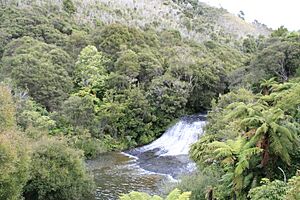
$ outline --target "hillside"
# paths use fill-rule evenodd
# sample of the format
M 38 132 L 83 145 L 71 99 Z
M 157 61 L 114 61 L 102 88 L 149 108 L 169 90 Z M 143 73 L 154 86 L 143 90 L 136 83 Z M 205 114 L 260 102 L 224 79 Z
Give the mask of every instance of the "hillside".
M 89 0 L 85 1 L 77 0 L 73 1 L 76 11 L 74 15 L 76 21 L 81 24 L 99 24 L 103 23 L 108 24 L 115 23 L 119 23 L 130 26 L 144 28 L 153 28 L 157 30 L 171 29 L 178 30 L 183 37 L 201 42 L 213 38 L 216 34 L 221 36 L 238 38 L 250 35 L 257 36 L 262 35 L 266 36 L 270 33 L 270 29 L 263 25 L 258 23 L 249 24 L 240 18 L 230 13 L 223 9 L 215 8 L 209 6 L 204 3 L 198 2 L 194 0 L 139 0 Z M 51 6 L 56 5 L 61 11 L 63 8 L 62 1 L 56 0 L 51 2 L 36 0 L 23 0 L 25 1 L 16 0 L 11 2 L 21 7 L 31 6 L 35 4 L 42 6 Z
M 178 178 L 184 174 L 188 176 L 175 183 L 167 182 L 168 188 L 179 187 L 170 193 L 171 198 L 199 200 L 210 199 L 237 199 L 266 200 L 285 199 L 298 200 L 299 178 L 296 173 L 299 168 L 300 123 L 300 34 L 282 27 L 271 32 L 266 26 L 257 22 L 250 24 L 223 9 L 211 7 L 195 0 L 55 0 L 0 0 L 0 199 L 7 200 L 21 199 L 28 200 L 55 199 L 60 200 L 80 200 L 95 199 L 95 192 L 110 200 L 106 195 L 112 193 L 115 200 L 120 194 L 136 190 L 147 191 L 144 183 L 149 183 L 149 194 L 155 194 L 164 189 L 158 183 L 165 182 L 164 178 L 170 179 L 169 171 L 178 170 Z M 140 199 L 152 197 L 144 193 L 133 192 L 119 198 L 130 199 L 136 196 Z M 162 137 L 158 145 L 142 152 L 136 149 Z M 164 156 L 166 148 L 170 149 L 183 147 L 175 154 Z M 92 161 L 93 169 L 87 168 L 88 160 Z M 100 185 L 107 189 L 102 195 Z M 145 153 L 137 155 L 143 159 L 134 157 L 136 152 Z M 125 178 L 120 178 L 121 170 L 125 173 Z M 137 187 L 131 189 L 132 180 Z M 164 154 L 156 154 L 158 149 Z M 196 162 L 198 169 L 192 168 Z M 163 136 L 167 129 L 171 131 Z

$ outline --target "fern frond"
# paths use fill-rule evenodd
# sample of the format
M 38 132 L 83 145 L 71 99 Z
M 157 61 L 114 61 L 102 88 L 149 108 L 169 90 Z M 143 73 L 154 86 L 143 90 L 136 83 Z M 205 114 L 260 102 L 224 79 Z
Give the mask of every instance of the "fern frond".
M 185 192 L 181 194 L 177 200 L 189 200 L 191 195 L 191 192 Z
M 235 174 L 237 175 L 241 175 L 245 170 L 245 169 L 249 168 L 249 162 L 245 159 L 243 159 L 239 161 L 236 166 L 235 170 Z
M 175 189 L 167 196 L 166 200 L 177 200 L 180 195 L 181 195 L 181 191 L 180 190 L 176 188 L 177 189 Z

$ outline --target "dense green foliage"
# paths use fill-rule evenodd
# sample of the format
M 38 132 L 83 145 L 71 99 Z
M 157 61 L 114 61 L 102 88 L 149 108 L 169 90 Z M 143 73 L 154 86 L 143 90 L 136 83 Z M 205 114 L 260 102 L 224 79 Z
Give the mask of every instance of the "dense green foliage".
M 209 39 L 203 43 L 198 43 L 183 37 L 178 30 L 155 30 L 155 26 L 146 28 L 133 27 L 115 23 L 109 24 L 98 23 L 81 25 L 77 20 L 78 15 L 82 10 L 77 2 L 69 0 L 64 0 L 61 5 L 54 3 L 41 4 L 32 2 L 28 3 L 9 3 L 1 8 L 0 15 L 2 19 L 0 23 L 1 33 L 1 63 L 0 68 L 1 80 L 11 84 L 18 93 L 30 96 L 32 103 L 21 101 L 19 107 L 17 124 L 25 130 L 32 127 L 37 128 L 42 126 L 52 134 L 66 135 L 70 139 L 70 143 L 74 143 L 72 137 L 79 138 L 85 138 L 86 132 L 92 143 L 100 142 L 101 149 L 97 147 L 84 155 L 94 156 L 91 152 L 97 153 L 114 148 L 126 148 L 147 143 L 159 136 L 173 121 L 187 113 L 201 112 L 209 108 L 211 100 L 219 94 L 225 92 L 229 83 L 229 72 L 244 65 L 249 55 L 242 50 L 242 45 L 241 41 L 226 42 L 227 34 L 214 41 Z M 107 146 L 105 140 L 109 140 L 113 145 Z M 208 13 L 210 9 L 201 4 L 203 8 Z M 60 5 L 62 13 L 55 11 Z M 80 147 L 87 147 L 82 140 Z
M 156 195 L 152 197 L 149 195 L 145 193 L 135 192 L 131 192 L 131 193 L 123 195 L 120 198 L 120 200 L 163 200 L 163 198 L 160 197 Z M 181 191 L 177 189 L 174 189 L 165 199 L 166 200 L 189 200 L 190 198 L 191 193 L 189 192 L 185 192 L 181 193 Z
M 286 199 L 291 200 L 295 200 L 300 198 L 299 190 L 299 186 L 300 182 L 299 176 L 295 176 L 290 179 L 289 179 L 288 183 L 282 181 L 276 180 L 272 181 L 271 183 L 269 179 L 262 179 L 262 181 L 263 185 L 255 188 L 251 189 L 249 193 L 249 197 L 253 200 L 272 200 L 270 199 L 279 200 L 284 200 Z
M 21 138 L 20 134 L 16 133 L 13 131 L 5 131 L 0 133 L 0 155 L 1 153 L 0 162 L 0 199 L 15 200 L 20 199 L 24 187 L 29 177 L 29 170 L 30 160 L 28 148 L 23 138 Z
M 10 94 L 10 92 L 11 92 L 9 88 L 1 84 L 0 85 L 0 128 L 1 126 L 0 131 L 3 131 L 10 128 L 14 127 L 16 122 L 15 121 L 15 117 L 16 111 L 15 113 L 15 108 L 12 97 Z
M 193 0 L 183 1 L 164 1 L 163 6 L 182 7 L 175 12 L 181 12 L 180 23 L 175 26 L 154 21 L 141 25 L 121 23 L 117 20 L 108 21 L 109 17 L 96 18 L 103 13 L 120 17 L 121 22 L 140 17 L 137 13 L 111 9 L 100 3 L 96 5 L 74 0 L 52 1 L 12 1 L 0 2 L 0 152 L 0 199 L 87 199 L 93 189 L 93 182 L 87 173 L 83 161 L 84 157 L 92 158 L 106 151 L 130 148 L 148 143 L 160 136 L 173 121 L 186 114 L 197 113 L 209 110 L 206 134 L 191 148 L 190 156 L 197 163 L 199 170 L 193 177 L 186 178 L 177 186 L 184 191 L 192 191 L 192 194 L 174 190 L 167 199 L 224 199 L 235 198 L 239 199 L 282 198 L 298 199 L 299 176 L 293 177 L 300 166 L 299 134 L 300 124 L 300 34 L 288 32 L 283 26 L 267 37 L 250 35 L 241 39 L 227 30 L 217 22 L 229 17 L 223 9 L 211 8 Z M 127 199 L 162 199 L 134 192 L 120 198 Z M 283 176 L 282 170 L 289 180 L 288 183 L 282 182 Z M 263 185 L 260 181 L 270 179 Z M 173 15 L 166 13 L 166 18 Z
M 0 111 L 0 116 L 5 120 L 1 120 L 0 141 L 0 186 L 0 198 L 10 200 L 24 199 L 28 200 L 51 199 L 85 199 L 93 194 L 93 181 L 90 176 L 86 171 L 83 160 L 83 152 L 77 150 L 67 146 L 66 142 L 59 141 L 59 138 L 48 136 L 47 130 L 53 125 L 54 121 L 41 113 L 42 109 L 29 100 L 25 102 L 18 101 L 19 105 L 23 105 L 27 109 L 21 110 L 17 114 L 16 104 L 13 100 L 19 98 L 16 96 L 12 97 L 10 87 L 0 85 L 1 94 L 0 98 L 2 109 Z M 19 128 L 23 128 L 24 132 L 17 131 L 17 122 L 21 123 Z
M 204 174 L 201 178 L 213 173 L 220 174 L 220 182 L 215 182 L 211 177 L 209 186 L 201 184 L 207 179 L 202 179 L 196 191 L 204 191 L 208 189 L 215 198 L 222 199 L 232 198 L 243 199 L 289 199 L 285 196 L 287 190 L 295 191 L 287 183 L 278 180 L 290 179 L 289 183 L 297 184 L 297 178 L 291 178 L 300 167 L 299 154 L 300 139 L 299 106 L 299 81 L 297 72 L 300 68 L 299 61 L 299 34 L 289 33 L 276 37 L 277 30 L 271 37 L 260 44 L 250 63 L 250 69 L 245 75 L 246 79 L 237 82 L 230 92 L 220 97 L 212 103 L 212 109 L 208 115 L 208 123 L 206 127 L 206 134 L 196 143 L 191 147 L 190 156 L 198 165 L 199 170 Z M 180 187 L 186 190 L 196 189 L 185 184 Z M 237 69 L 233 77 L 240 73 L 240 69 Z M 279 45 L 273 44 L 274 39 Z M 268 178 L 264 185 L 259 186 Z M 248 89 L 241 87 L 246 85 Z M 292 196 L 297 194 L 293 192 Z M 204 199 L 203 197 L 195 199 Z
M 9 77 L 13 79 L 18 87 L 28 90 L 30 96 L 34 98 L 37 102 L 41 104 L 48 110 L 53 110 L 58 107 L 60 103 L 68 96 L 72 86 L 72 82 L 68 75 L 68 71 L 71 72 L 71 61 L 68 54 L 55 46 L 50 45 L 40 42 L 29 37 L 23 37 L 23 38 L 14 40 L 6 46 L 2 59 L 2 65 L 1 72 L 2 76 Z
M 47 139 L 41 139 L 36 146 L 32 155 L 31 170 L 31 175 L 25 188 L 24 195 L 25 199 L 35 200 L 44 199 L 86 199 L 93 194 L 93 187 L 91 179 L 86 173 L 81 153 L 74 149 L 71 149 L 61 142 Z

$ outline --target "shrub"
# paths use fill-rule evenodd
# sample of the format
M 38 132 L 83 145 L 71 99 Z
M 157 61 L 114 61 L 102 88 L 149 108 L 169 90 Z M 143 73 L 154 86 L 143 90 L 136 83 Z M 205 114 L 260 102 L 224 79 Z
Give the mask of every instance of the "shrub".
M 131 192 L 131 193 L 123 195 L 120 198 L 120 200 L 162 200 L 164 199 L 160 197 L 156 195 L 155 195 L 151 197 L 151 196 L 145 193 L 137 192 Z M 181 193 L 181 191 L 177 189 L 174 189 L 166 198 L 165 200 L 189 200 L 190 198 L 191 193 L 189 192 L 185 192 Z
M 252 199 L 250 200 L 284 200 L 285 198 L 285 197 L 287 186 L 285 182 L 277 180 L 271 182 L 267 179 L 262 179 L 263 183 L 265 183 L 264 185 L 251 189 L 248 196 Z
M 8 129 L 14 127 L 16 123 L 15 116 L 15 107 L 11 94 L 10 90 L 8 87 L 1 84 L 0 85 L 0 132 L 6 129 Z
M 24 186 L 29 177 L 29 162 L 30 164 L 29 152 L 25 141 L 17 133 L 11 132 L 2 132 L 0 135 L 0 199 L 7 200 L 15 200 L 20 199 L 22 192 Z
M 82 152 L 73 149 L 67 146 L 64 142 L 51 139 L 41 139 L 36 145 L 32 157 L 31 177 L 26 186 L 24 196 L 26 200 L 54 200 L 52 199 L 61 200 L 71 200 L 88 199 L 92 193 L 93 189 L 93 182 L 85 169 Z
M 63 0 L 63 8 L 66 12 L 70 14 L 74 14 L 76 12 L 76 8 L 72 0 Z
M 182 190 L 185 191 L 190 191 L 192 192 L 191 197 L 192 200 L 206 200 L 206 194 L 210 188 L 211 188 L 216 185 L 218 185 L 218 182 L 220 178 L 220 176 L 215 174 L 209 173 L 211 174 L 200 173 L 199 171 L 199 173 L 191 175 L 192 176 L 184 176 L 181 181 L 181 182 L 178 183 L 177 187 Z
M 291 200 L 295 200 L 300 199 L 300 175 L 296 176 L 295 176 L 290 179 L 289 178 L 288 184 L 288 188 L 286 196 L 286 199 Z M 299 174 L 299 169 L 298 172 Z
M 89 130 L 76 130 L 81 132 L 79 133 L 81 134 L 70 136 L 70 137 L 69 141 L 70 145 L 74 147 L 83 151 L 84 151 L 84 153 L 85 157 L 89 159 L 94 158 L 98 155 L 102 153 L 106 152 L 111 149 L 106 145 L 104 140 L 101 140 L 91 136 L 91 134 L 87 131 Z

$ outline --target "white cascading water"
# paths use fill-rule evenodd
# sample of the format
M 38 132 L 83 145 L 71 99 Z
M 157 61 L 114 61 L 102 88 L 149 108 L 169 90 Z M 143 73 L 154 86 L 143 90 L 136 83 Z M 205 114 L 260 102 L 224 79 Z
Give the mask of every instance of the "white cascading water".
M 144 152 L 154 150 L 159 150 L 154 154 L 161 156 L 171 156 L 184 155 L 188 154 L 189 149 L 191 144 L 195 143 L 203 133 L 203 128 L 206 123 L 205 120 L 200 118 L 196 120 L 184 119 L 181 120 L 173 126 L 166 131 L 160 138 L 149 144 L 140 148 L 139 151 Z
M 181 176 L 193 172 L 196 168 L 196 164 L 188 158 L 188 152 L 191 144 L 195 143 L 203 133 L 203 129 L 206 119 L 205 115 L 184 116 L 180 121 L 170 128 L 159 138 L 153 142 L 145 146 L 120 153 L 116 152 L 111 152 L 100 156 L 99 160 L 91 160 L 90 166 L 96 168 L 94 175 L 98 185 L 96 199 L 103 200 L 107 200 L 118 199 L 118 196 L 122 193 L 128 193 L 131 191 L 144 191 L 152 195 L 161 193 L 162 190 L 160 186 L 168 182 L 179 182 Z

